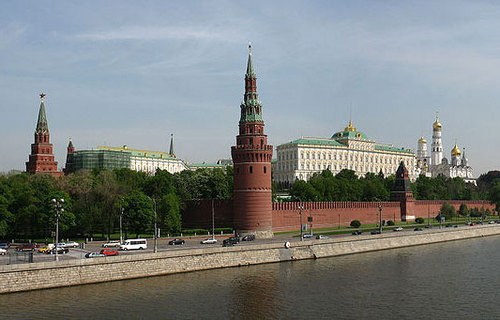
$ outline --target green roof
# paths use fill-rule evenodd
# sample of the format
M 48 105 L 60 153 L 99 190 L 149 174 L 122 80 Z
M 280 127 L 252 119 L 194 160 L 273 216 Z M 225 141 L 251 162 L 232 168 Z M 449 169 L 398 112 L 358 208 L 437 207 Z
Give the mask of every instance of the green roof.
M 305 145 L 321 145 L 336 146 L 347 147 L 343 144 L 338 142 L 338 141 L 331 139 L 310 138 L 300 138 L 284 144 L 282 145 L 294 145 L 298 144 Z
M 413 154 L 413 152 L 411 149 L 407 149 L 402 147 L 398 147 L 383 145 L 375 145 L 375 150 L 380 151 L 396 152 L 401 153 L 409 154 Z
M 46 115 L 44 100 L 42 100 L 40 105 L 37 123 L 36 132 L 36 133 L 40 134 L 45 133 L 49 133 L 48 124 L 47 118 Z
M 367 135 L 361 132 L 357 131 L 339 131 L 341 132 L 337 132 L 330 138 L 335 139 L 346 139 L 344 138 L 363 140 L 369 140 Z
M 123 152 L 130 153 L 131 156 L 138 157 L 144 157 L 162 159 L 175 159 L 177 158 L 171 156 L 170 154 L 165 152 L 151 151 L 142 150 L 136 149 L 132 149 L 125 147 L 111 147 L 99 146 L 98 149 L 105 150 L 119 151 Z
M 188 167 L 193 168 L 209 168 L 213 167 L 220 168 L 225 168 L 228 166 L 226 165 L 214 163 L 192 163 L 194 164 L 189 164 Z

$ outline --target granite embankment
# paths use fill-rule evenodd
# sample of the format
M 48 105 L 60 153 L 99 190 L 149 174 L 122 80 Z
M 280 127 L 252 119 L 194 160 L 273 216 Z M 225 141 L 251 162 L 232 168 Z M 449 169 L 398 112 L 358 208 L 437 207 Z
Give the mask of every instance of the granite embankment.
M 209 269 L 317 258 L 328 257 L 434 243 L 495 235 L 500 235 L 500 225 L 487 225 L 482 226 L 445 229 L 434 232 L 390 233 L 375 236 L 369 235 L 365 236 L 296 242 L 292 242 L 290 248 L 286 248 L 280 243 L 260 244 L 236 247 L 215 247 L 199 249 L 180 250 L 90 259 L 72 260 L 53 262 L 11 265 L 0 267 L 0 293 L 14 292 L 119 280 Z

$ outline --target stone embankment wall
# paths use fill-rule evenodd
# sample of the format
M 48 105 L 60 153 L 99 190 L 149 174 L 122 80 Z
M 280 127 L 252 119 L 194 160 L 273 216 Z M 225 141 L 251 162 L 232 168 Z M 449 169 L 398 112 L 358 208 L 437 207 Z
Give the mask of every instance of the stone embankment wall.
M 2 266 L 0 270 L 0 293 L 32 290 L 111 281 L 210 269 L 268 263 L 328 257 L 411 246 L 485 236 L 500 235 L 500 225 L 488 225 L 484 226 L 444 229 L 438 232 L 406 233 L 389 233 L 375 236 L 369 235 L 365 236 L 296 242 L 292 242 L 288 250 L 282 243 L 275 243 L 224 248 L 216 247 L 200 249 L 180 250 L 156 253 L 127 255 L 89 259 Z

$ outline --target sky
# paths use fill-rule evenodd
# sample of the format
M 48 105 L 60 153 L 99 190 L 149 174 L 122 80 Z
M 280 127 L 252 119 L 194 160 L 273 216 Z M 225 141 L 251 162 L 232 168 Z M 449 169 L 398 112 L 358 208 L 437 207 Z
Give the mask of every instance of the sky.
M 24 170 L 33 138 L 40 101 L 39 93 L 46 92 L 46 107 L 52 141 L 59 166 L 63 167 L 69 137 L 77 149 L 91 149 L 100 145 L 117 146 L 168 152 L 170 133 L 174 134 L 176 156 L 189 162 L 214 162 L 218 159 L 230 157 L 230 146 L 234 145 L 244 87 L 244 80 L 249 40 L 253 48 L 253 59 L 269 142 L 275 146 L 303 136 L 329 137 L 346 126 L 350 117 L 355 126 L 375 141 L 415 149 L 421 135 L 431 141 L 432 127 L 437 111 L 443 126 L 443 141 L 446 158 L 455 143 L 464 148 L 475 175 L 500 169 L 500 133 L 498 129 L 500 92 L 500 3 L 496 1 L 159 1 L 37 1 L 0 1 L 0 134 L 0 171 Z

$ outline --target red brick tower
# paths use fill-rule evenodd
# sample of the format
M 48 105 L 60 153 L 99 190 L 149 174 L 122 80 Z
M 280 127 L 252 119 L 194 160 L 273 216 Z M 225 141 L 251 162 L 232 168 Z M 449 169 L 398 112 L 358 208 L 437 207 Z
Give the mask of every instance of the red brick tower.
M 264 133 L 264 122 L 262 118 L 262 106 L 258 98 L 255 73 L 253 67 L 251 45 L 249 45 L 249 52 L 245 82 L 245 90 L 244 99 L 241 105 L 241 115 L 239 123 L 239 134 L 236 138 L 236 146 L 232 146 L 232 157 L 234 165 L 234 192 L 233 197 L 234 209 L 234 225 L 239 234 L 254 234 L 259 238 L 273 238 L 272 227 L 272 205 L 271 170 L 272 146 L 267 144 L 267 137 Z
M 396 172 L 395 183 L 393 190 L 391 192 L 391 201 L 400 201 L 401 217 L 401 221 L 405 221 L 414 219 L 414 204 L 415 202 L 411 188 L 410 183 L 408 170 L 406 168 L 402 160 Z
M 67 152 L 65 168 L 63 170 L 65 174 L 69 174 L 69 173 L 73 172 L 73 158 L 75 151 L 71 138 L 70 137 L 69 142 L 67 148 Z
M 54 158 L 53 150 L 53 146 L 50 142 L 50 137 L 45 109 L 45 93 L 40 94 L 41 102 L 39 111 L 37 124 L 34 136 L 34 142 L 31 146 L 31 153 L 29 156 L 29 160 L 26 164 L 26 171 L 29 173 L 46 173 L 55 176 L 60 176 L 62 173 L 57 171 L 57 163 Z

